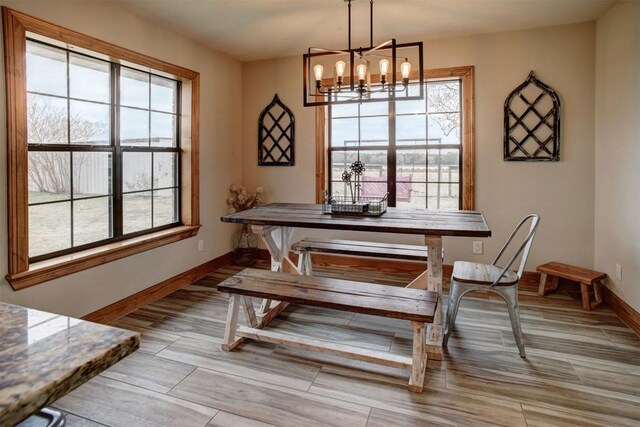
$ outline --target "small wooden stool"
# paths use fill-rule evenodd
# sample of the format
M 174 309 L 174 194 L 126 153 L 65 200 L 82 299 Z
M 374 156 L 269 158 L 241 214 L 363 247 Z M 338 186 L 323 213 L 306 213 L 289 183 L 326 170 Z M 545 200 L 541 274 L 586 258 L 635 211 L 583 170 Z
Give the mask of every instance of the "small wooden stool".
M 608 276 L 604 273 L 557 262 L 550 262 L 539 266 L 535 269 L 541 273 L 538 295 L 543 296 L 557 289 L 559 278 L 580 282 L 583 309 L 590 311 L 600 306 L 603 301 L 600 287 L 601 281 Z M 589 294 L 589 286 L 593 286 L 594 291 L 595 301 L 591 302 Z

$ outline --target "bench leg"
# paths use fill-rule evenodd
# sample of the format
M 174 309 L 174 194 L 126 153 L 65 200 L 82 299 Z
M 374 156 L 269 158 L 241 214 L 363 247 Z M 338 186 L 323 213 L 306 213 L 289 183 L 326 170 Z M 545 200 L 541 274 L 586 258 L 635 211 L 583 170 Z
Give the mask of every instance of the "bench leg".
M 241 297 L 237 295 L 230 295 L 229 306 L 225 328 L 224 343 L 223 341 L 222 349 L 226 351 L 232 351 L 243 340 L 242 338 L 236 339 L 237 323 L 240 299 Z
M 427 358 L 425 332 L 425 324 L 420 322 L 413 322 L 412 320 L 411 324 L 413 331 L 413 349 L 411 374 L 408 389 L 413 392 L 422 393 L 424 386 L 427 362 Z
M 594 297 L 595 299 L 592 303 L 589 292 L 589 286 L 591 285 L 580 283 L 581 289 L 582 305 L 584 310 L 590 311 L 598 307 L 603 303 L 600 286 L 599 282 L 593 282 L 594 292 Z
M 307 251 L 304 254 L 304 270 L 303 274 L 308 276 L 312 276 L 313 274 L 312 260 L 311 256 L 311 252 Z
M 538 291 L 539 296 L 544 296 L 556 290 L 558 286 L 558 276 L 550 276 L 546 273 L 542 273 L 541 276 Z
M 270 299 L 263 299 L 263 300 L 260 307 L 260 314 L 263 315 L 269 311 L 270 309 L 272 300 Z
M 304 275 L 305 274 L 304 265 L 305 256 L 304 256 L 306 251 L 304 252 L 302 252 L 298 253 L 298 262 L 297 267 L 300 272 Z
M 242 296 L 242 301 L 245 317 L 247 319 L 247 323 L 251 328 L 255 328 L 258 324 L 256 315 L 251 297 L 246 296 Z
M 594 294 L 595 300 L 591 307 L 593 309 L 597 308 L 603 304 L 603 300 L 601 290 L 602 283 L 598 281 L 597 281 L 593 283 L 594 289 Z

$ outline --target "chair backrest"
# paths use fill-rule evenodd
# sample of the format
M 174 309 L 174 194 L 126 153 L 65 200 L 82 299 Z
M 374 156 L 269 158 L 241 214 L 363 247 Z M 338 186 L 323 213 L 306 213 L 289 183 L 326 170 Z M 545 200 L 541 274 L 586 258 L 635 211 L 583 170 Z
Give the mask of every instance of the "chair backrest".
M 521 220 L 521 221 L 512 233 L 496 257 L 492 264 L 492 265 L 496 265 L 499 260 L 505 252 L 520 229 L 529 221 L 531 221 L 529 231 L 526 237 L 519 247 L 515 252 L 507 264 L 503 269 L 502 273 L 495 283 L 496 285 L 501 278 L 517 259 L 520 254 L 522 255 L 517 273 L 518 278 L 521 278 L 538 226 L 541 218 L 536 214 L 529 214 Z

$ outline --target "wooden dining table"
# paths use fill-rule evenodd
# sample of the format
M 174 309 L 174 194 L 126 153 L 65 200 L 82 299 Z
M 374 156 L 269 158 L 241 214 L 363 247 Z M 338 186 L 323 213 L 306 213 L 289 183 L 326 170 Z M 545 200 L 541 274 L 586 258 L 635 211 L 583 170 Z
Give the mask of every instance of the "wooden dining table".
M 369 233 L 384 233 L 422 235 L 428 251 L 426 270 L 406 287 L 427 289 L 438 293 L 440 299 L 433 323 L 429 325 L 427 332 L 427 352 L 430 359 L 441 360 L 443 333 L 442 296 L 443 271 L 442 266 L 442 237 L 491 237 L 491 231 L 482 213 L 478 211 L 450 211 L 396 208 L 388 208 L 387 212 L 377 217 L 371 217 L 335 215 L 323 213 L 322 205 L 316 204 L 288 203 L 272 203 L 221 217 L 222 222 L 250 225 L 253 232 L 260 236 L 271 256 L 271 270 L 301 274 L 296 265 L 289 257 L 294 228 L 354 231 Z M 288 305 L 281 302 L 271 308 L 271 301 L 265 300 L 261 307 L 262 324 L 265 325 L 279 314 Z

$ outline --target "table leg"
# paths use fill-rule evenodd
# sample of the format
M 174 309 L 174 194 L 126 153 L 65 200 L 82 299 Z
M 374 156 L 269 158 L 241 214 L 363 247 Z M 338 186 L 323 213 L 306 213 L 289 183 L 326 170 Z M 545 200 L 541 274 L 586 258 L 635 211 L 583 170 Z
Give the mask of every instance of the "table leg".
M 297 267 L 288 257 L 292 243 L 293 231 L 293 227 L 276 227 L 252 226 L 252 231 L 260 236 L 271 256 L 271 271 L 278 271 L 301 274 Z M 271 308 L 271 299 L 263 299 L 259 312 L 262 318 L 261 325 L 264 326 L 285 308 L 288 304 L 282 302 Z
M 427 271 L 427 290 L 439 293 L 439 298 L 433 323 L 429 324 L 427 330 L 427 350 L 429 358 L 435 360 L 442 360 L 443 323 L 442 306 L 442 301 L 443 289 L 442 284 L 443 280 L 442 263 L 442 236 L 428 235 L 425 238 L 425 244 L 428 250 Z

